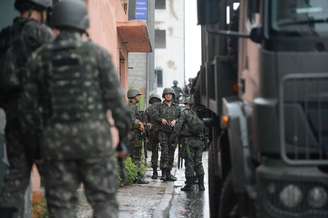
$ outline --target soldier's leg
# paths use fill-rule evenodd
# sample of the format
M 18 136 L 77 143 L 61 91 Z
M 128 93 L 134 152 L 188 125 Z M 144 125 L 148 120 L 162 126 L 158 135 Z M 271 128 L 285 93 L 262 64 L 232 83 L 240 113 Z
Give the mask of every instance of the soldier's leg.
M 154 135 L 152 134 L 150 138 L 150 144 L 152 147 L 151 166 L 152 164 L 153 174 L 152 179 L 157 179 L 158 175 L 157 171 L 158 165 L 158 154 L 159 144 L 158 135 Z
M 110 156 L 105 158 L 98 158 L 90 159 L 83 161 L 80 166 L 80 171 L 83 176 L 83 184 L 84 182 L 86 196 L 88 201 L 92 207 L 94 212 L 94 218 L 118 218 L 118 203 L 116 197 L 117 190 L 116 167 L 116 161 L 115 156 Z
M 159 138 L 161 149 L 160 163 L 160 167 L 162 171 L 162 175 L 161 180 L 162 180 L 166 181 L 168 165 L 169 157 L 168 137 L 166 133 L 164 132 L 160 132 L 159 134 Z
M 193 189 L 193 181 L 194 173 L 193 162 L 193 158 L 191 155 L 190 148 L 188 148 L 188 152 L 185 152 L 184 156 L 185 164 L 185 176 L 186 180 L 185 184 L 187 184 L 182 188 L 180 189 L 183 191 L 192 191 Z M 185 150 L 187 150 L 186 147 L 189 144 L 183 144 L 183 148 L 184 146 Z M 187 143 L 187 140 L 186 141 Z
M 176 144 L 170 144 L 168 145 L 169 149 L 168 160 L 168 165 L 167 176 L 169 181 L 176 181 L 177 178 L 171 174 L 171 171 L 173 167 L 174 159 L 174 155 L 176 148 Z
M 78 195 L 77 190 L 81 183 L 81 177 L 79 171 L 78 163 L 75 161 L 46 160 L 44 164 L 44 170 L 45 184 L 47 204 L 48 208 L 49 218 L 77 218 L 76 212 L 77 213 L 76 209 L 78 204 Z
M 142 148 L 143 147 L 139 146 L 137 147 L 136 148 L 135 163 L 137 168 L 137 172 L 138 174 L 136 179 L 136 183 L 139 184 L 146 184 L 150 183 L 144 180 L 144 176 L 142 170 Z
M 194 150 L 194 156 L 193 160 L 194 166 L 194 170 L 196 173 L 198 179 L 199 189 L 200 191 L 204 191 L 205 190 L 204 181 L 204 170 L 202 162 L 203 147 L 201 146 Z
M 158 159 L 159 145 L 158 134 L 157 136 L 153 136 L 153 134 L 151 138 L 150 136 L 150 144 L 152 147 L 152 148 L 151 165 L 153 169 L 157 169 L 158 165 Z
M 30 178 L 32 166 L 32 159 L 28 158 L 25 150 L 26 146 L 22 145 L 20 141 L 20 135 L 16 129 L 6 128 L 6 139 L 7 155 L 9 163 L 9 169 L 8 174 L 5 175 L 4 179 L 4 183 L 1 191 L 0 192 L 0 208 L 14 208 L 17 212 L 14 217 L 19 218 L 24 218 L 25 208 L 25 195 L 28 187 L 30 183 Z

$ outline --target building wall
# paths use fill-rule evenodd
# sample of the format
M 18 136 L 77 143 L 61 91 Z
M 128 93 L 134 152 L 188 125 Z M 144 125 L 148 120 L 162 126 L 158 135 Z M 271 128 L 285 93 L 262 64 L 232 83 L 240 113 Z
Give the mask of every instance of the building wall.
M 140 90 L 141 92 L 145 94 L 147 90 L 146 91 L 147 81 L 147 74 L 146 76 L 147 70 L 147 54 L 143 53 L 129 53 L 129 61 L 128 78 L 128 82 L 129 88 L 136 88 Z
M 120 42 L 117 31 L 117 21 L 128 21 L 127 15 L 124 11 L 121 0 L 88 0 L 88 5 L 90 20 L 91 25 L 89 31 L 90 36 L 94 41 L 102 46 L 108 50 L 112 56 L 112 58 L 118 72 L 119 72 L 121 68 L 121 75 L 120 75 L 122 86 L 127 89 L 127 64 L 128 66 L 127 57 L 127 53 L 124 48 L 124 46 Z M 120 66 L 120 58 L 122 61 L 122 57 L 124 57 L 124 67 Z
M 172 87 L 172 81 L 176 79 L 179 83 L 179 87 L 183 87 L 185 79 L 184 78 L 185 71 L 184 52 L 185 45 L 184 42 L 184 0 L 166 0 L 166 9 L 155 10 L 155 29 L 166 30 L 166 48 L 162 49 L 155 49 L 155 69 L 163 69 L 163 88 L 156 89 L 160 95 L 164 87 Z
M 156 88 L 155 84 L 154 63 L 154 51 L 146 54 L 144 53 L 129 53 L 129 68 L 128 73 L 129 77 L 128 81 L 129 87 L 134 88 L 141 90 L 145 95 L 145 99 L 149 98 L 150 93 L 154 92 Z M 154 28 L 155 4 L 155 0 L 148 0 L 148 18 L 147 23 L 149 38 L 153 49 L 154 47 Z M 135 16 L 134 12 L 136 8 L 130 7 L 130 13 L 129 17 L 133 20 Z M 137 0 L 133 0 L 131 3 L 135 2 Z

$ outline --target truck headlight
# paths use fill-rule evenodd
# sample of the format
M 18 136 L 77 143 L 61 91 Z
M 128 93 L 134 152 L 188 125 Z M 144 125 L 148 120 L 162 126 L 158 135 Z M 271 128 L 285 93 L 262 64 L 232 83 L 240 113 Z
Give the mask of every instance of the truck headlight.
M 298 186 L 294 185 L 289 185 L 285 187 L 284 187 L 282 191 L 280 193 L 280 200 L 284 206 L 288 207 L 289 208 L 293 208 L 297 206 L 301 203 L 303 199 L 303 195 L 301 190 Z
M 314 208 L 321 208 L 325 206 L 328 200 L 328 195 L 325 189 L 321 187 L 315 187 L 311 189 L 308 194 L 308 199 L 307 199 L 310 206 Z

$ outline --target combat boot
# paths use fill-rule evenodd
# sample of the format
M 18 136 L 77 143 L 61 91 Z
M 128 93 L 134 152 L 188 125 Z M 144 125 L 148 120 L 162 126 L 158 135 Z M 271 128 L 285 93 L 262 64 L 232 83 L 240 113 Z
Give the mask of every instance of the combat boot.
M 186 181 L 185 185 L 186 184 L 182 189 L 181 187 L 181 191 L 183 191 L 188 192 L 193 190 L 193 179 L 191 178 L 187 178 Z
M 166 181 L 167 181 L 167 176 L 166 169 L 163 169 L 162 172 L 161 180 Z
M 153 179 L 157 179 L 158 177 L 157 169 L 154 168 L 153 170 L 153 174 L 151 178 Z
M 204 175 L 200 176 L 198 176 L 198 181 L 199 191 L 204 191 L 205 190 L 204 181 Z
M 139 177 L 138 177 L 136 181 L 137 184 L 148 184 L 149 182 L 145 180 L 143 179 L 145 178 Z
M 167 179 L 167 181 L 175 181 L 178 179 L 169 172 L 172 170 L 167 170 L 166 174 L 167 173 L 166 175 Z
M 17 212 L 17 208 L 11 207 L 0 207 L 0 210 L 1 218 L 13 218 L 16 212 Z

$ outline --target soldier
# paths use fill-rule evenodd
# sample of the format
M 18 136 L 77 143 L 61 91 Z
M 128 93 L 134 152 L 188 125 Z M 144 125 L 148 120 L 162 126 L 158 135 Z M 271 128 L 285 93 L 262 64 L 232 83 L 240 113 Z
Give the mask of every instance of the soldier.
M 174 91 L 175 95 L 174 102 L 178 104 L 179 104 L 180 98 L 180 97 L 184 95 L 183 91 L 182 90 L 178 85 L 178 81 L 176 80 L 173 81 L 173 86 L 171 87 Z
M 18 117 L 20 97 L 22 93 L 22 81 L 26 76 L 27 61 L 33 52 L 45 43 L 52 41 L 53 38 L 51 30 L 44 24 L 47 19 L 47 12 L 52 6 L 52 0 L 15 0 L 15 8 L 19 11 L 20 15 L 15 18 L 12 25 L 3 29 L 0 33 L 0 50 L 1 68 L 0 73 L 1 77 L 0 104 L 5 111 L 7 121 L 5 129 L 5 134 L 8 158 L 10 166 L 9 172 L 4 179 L 4 185 L 0 192 L 0 214 L 5 213 L 2 211 L 17 211 L 14 217 L 24 217 L 24 198 L 27 188 L 30 183 L 30 177 L 32 166 L 36 159 L 40 159 L 39 151 L 35 129 L 35 126 L 29 129 L 29 134 L 23 134 L 24 131 L 20 120 Z M 27 214 L 32 212 L 26 210 Z
M 180 114 L 180 110 L 178 105 L 173 102 L 173 98 L 175 97 L 175 91 L 171 88 L 164 88 L 162 96 L 164 100 L 159 106 L 157 111 L 154 115 L 154 119 L 160 126 L 159 135 L 159 139 L 161 148 L 160 167 L 162 171 L 162 175 L 161 180 L 166 181 L 176 181 L 176 177 L 175 177 L 170 173 L 173 167 L 174 155 L 176 144 L 171 144 L 169 141 L 170 136 L 173 132 L 173 129 Z
M 141 170 L 142 160 L 142 147 L 143 149 L 141 135 L 144 134 L 145 128 L 144 129 L 144 124 L 142 122 L 142 118 L 139 114 L 138 108 L 138 104 L 140 100 L 140 96 L 143 95 L 136 89 L 129 89 L 127 93 L 127 96 L 129 100 L 129 108 L 132 115 L 132 130 L 129 135 L 129 147 L 133 162 L 134 162 L 137 167 L 138 173 L 136 181 L 136 183 L 141 184 L 148 184 L 148 182 L 144 180 Z
M 158 177 L 157 169 L 158 167 L 158 160 L 159 142 L 159 138 L 158 140 L 159 134 L 159 127 L 160 127 L 157 122 L 156 123 L 153 116 L 158 110 L 158 108 L 161 102 L 161 97 L 156 94 L 152 94 L 151 96 L 150 94 L 149 102 L 150 106 L 146 109 L 145 113 L 145 117 L 148 128 L 146 128 L 148 131 L 149 144 L 151 148 L 152 153 L 151 160 L 151 164 L 153 171 L 152 179 L 157 179 Z
M 193 83 L 193 78 L 189 78 L 188 80 L 188 84 L 185 85 L 184 89 L 184 93 L 186 97 L 191 96 L 191 90 Z
M 119 131 L 119 137 L 121 141 L 128 132 L 130 120 L 130 113 L 124 102 L 124 98 L 117 75 L 110 56 L 106 50 L 83 37 L 89 26 L 89 20 L 86 6 L 84 1 L 74 0 L 60 1 L 54 6 L 50 23 L 56 34 L 55 42 L 45 45 L 34 54 L 29 64 L 30 68 L 23 98 L 24 108 L 28 108 L 26 112 L 26 116 L 22 117 L 27 126 L 34 123 L 30 121 L 38 118 L 41 113 L 43 127 L 41 140 L 42 146 L 41 152 L 44 159 L 45 175 L 45 187 L 48 207 L 49 217 L 54 218 L 76 218 L 76 208 L 78 204 L 78 189 L 82 182 L 88 201 L 93 209 L 93 217 L 118 218 L 118 203 L 116 197 L 117 188 L 115 143 L 113 145 L 112 129 L 116 127 Z
M 181 115 L 174 129 L 174 134 L 171 136 L 170 141 L 174 141 L 174 138 L 179 138 L 182 144 L 184 152 L 185 165 L 185 169 L 186 185 L 180 190 L 185 191 L 192 191 L 194 172 L 195 172 L 198 179 L 199 191 L 205 191 L 204 182 L 204 171 L 202 163 L 203 141 L 202 143 L 201 136 L 202 130 L 205 128 L 203 123 L 194 111 L 191 110 L 192 103 L 191 96 L 185 99 L 184 103 L 186 107 L 181 113 Z

